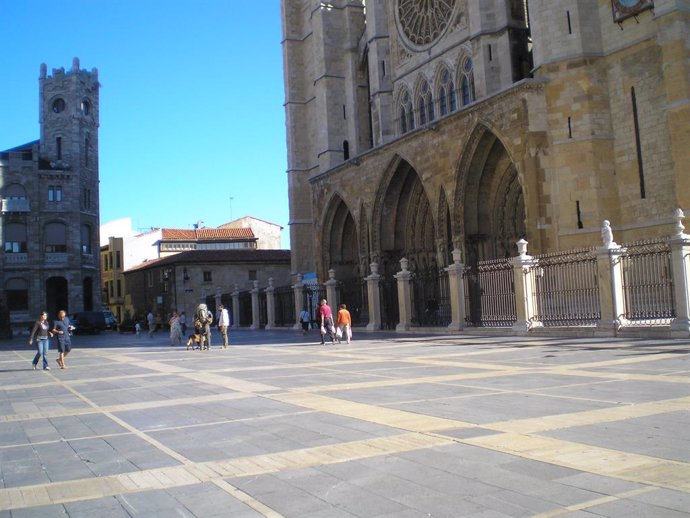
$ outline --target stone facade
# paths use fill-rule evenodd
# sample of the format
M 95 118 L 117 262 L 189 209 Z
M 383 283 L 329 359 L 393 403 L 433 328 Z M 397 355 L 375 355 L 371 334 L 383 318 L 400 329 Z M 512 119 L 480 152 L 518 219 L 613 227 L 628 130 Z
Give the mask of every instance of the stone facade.
M 690 160 L 690 50 L 687 44 L 689 10 L 672 0 L 639 1 L 634 16 L 618 17 L 610 0 L 557 1 L 545 0 L 464 0 L 437 2 L 389 0 L 353 1 L 282 0 L 292 273 L 315 273 L 322 283 L 332 267 L 338 279 L 368 276 L 371 262 L 380 264 L 380 275 L 389 278 L 400 269 L 399 259 L 408 258 L 411 272 L 452 264 L 451 250 L 458 249 L 469 267 L 481 260 L 515 256 L 515 241 L 525 238 L 534 254 L 599 244 L 601 221 L 610 220 L 619 242 L 671 234 L 673 208 L 690 206 L 689 176 Z M 415 22 L 416 9 L 435 9 L 450 22 L 442 29 Z
M 127 290 L 124 299 L 124 313 L 141 319 L 149 309 L 165 317 L 173 310 L 185 311 L 188 316 L 192 314 L 200 302 L 208 303 L 223 294 L 229 294 L 236 289 L 247 290 L 254 288 L 254 282 L 258 282 L 259 287 L 266 288 L 271 278 L 276 286 L 284 286 L 290 284 L 290 250 L 279 250 L 236 249 L 238 250 L 197 251 L 184 252 L 156 260 L 148 261 L 123 273 Z M 215 309 L 216 303 L 210 304 Z
M 55 69 L 48 76 L 46 66 L 41 64 L 39 82 L 39 110 L 40 140 L 0 152 L 0 193 L 2 197 L 2 250 L 0 254 L 0 298 L 9 308 L 13 329 L 22 330 L 44 309 L 52 320 L 61 308 L 71 313 L 100 307 L 100 294 L 98 249 L 99 237 L 99 178 L 98 159 L 99 87 L 97 70 L 82 70 L 76 57 L 70 70 Z

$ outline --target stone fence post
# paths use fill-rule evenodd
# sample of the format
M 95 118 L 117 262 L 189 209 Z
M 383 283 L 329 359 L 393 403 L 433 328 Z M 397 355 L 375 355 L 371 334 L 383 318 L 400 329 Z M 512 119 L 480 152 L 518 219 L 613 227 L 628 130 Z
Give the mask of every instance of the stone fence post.
M 519 335 L 527 333 L 535 327 L 541 327 L 541 322 L 536 321 L 537 311 L 535 300 L 535 281 L 536 265 L 537 261 L 531 256 L 527 254 L 527 241 L 522 239 L 517 242 L 518 251 L 519 255 L 513 259 L 513 266 L 515 293 L 516 311 L 517 320 L 511 329 Z
M 294 295 L 295 322 L 291 329 L 297 330 L 301 330 L 300 315 L 304 303 L 303 298 L 303 291 L 304 287 L 303 278 L 302 274 L 297 273 L 297 280 L 296 284 L 292 286 Z M 313 318 L 313 315 L 310 315 L 310 318 Z
M 335 278 L 335 269 L 329 269 L 328 272 L 329 279 L 325 282 L 326 288 L 326 297 L 329 304 L 333 311 L 334 315 L 337 313 L 338 302 L 337 297 L 337 281 Z
M 254 289 L 250 290 L 251 295 L 252 317 L 252 323 L 250 327 L 251 330 L 256 330 L 260 329 L 260 320 L 259 299 L 259 295 L 258 280 L 253 280 L 253 288 Z
M 601 316 L 596 326 L 598 334 L 611 335 L 616 335 L 618 331 L 626 322 L 625 315 L 626 311 L 623 287 L 623 271 L 621 263 L 621 256 L 625 253 L 625 249 L 619 246 L 613 239 L 612 229 L 608 220 L 603 220 L 601 231 L 603 246 L 597 248 L 595 252 L 596 256 L 600 307 Z
M 404 332 L 409 330 L 411 326 L 412 307 L 411 288 L 411 273 L 408 269 L 408 260 L 405 258 L 400 259 L 401 271 L 394 275 L 397 281 L 399 316 L 399 322 L 396 326 L 396 332 Z
M 234 285 L 234 290 L 231 294 L 232 298 L 232 310 L 233 314 L 232 319 L 232 328 L 240 328 L 240 305 L 239 298 L 240 292 L 238 283 Z
M 690 330 L 690 235 L 683 233 L 684 227 L 681 220 L 685 217 L 682 210 L 679 207 L 675 212 L 676 225 L 675 228 L 676 232 L 669 241 L 671 252 L 672 271 L 674 287 L 674 297 L 676 317 L 671 324 L 672 336 L 687 337 Z
M 370 263 L 371 274 L 365 278 L 367 282 L 368 308 L 369 314 L 369 322 L 366 327 L 367 331 L 381 330 L 381 317 L 380 294 L 379 282 L 381 277 L 378 273 L 379 264 L 375 262 Z
M 267 310 L 267 322 L 265 328 L 267 330 L 272 329 L 276 327 L 275 322 L 275 290 L 273 278 L 272 277 L 268 279 L 268 287 L 264 290 L 266 294 Z
M 453 263 L 446 268 L 449 276 L 450 306 L 451 304 L 451 322 L 448 326 L 448 330 L 461 331 L 464 326 L 466 315 L 464 276 L 463 278 L 464 264 L 462 264 L 462 252 L 457 248 L 452 251 Z

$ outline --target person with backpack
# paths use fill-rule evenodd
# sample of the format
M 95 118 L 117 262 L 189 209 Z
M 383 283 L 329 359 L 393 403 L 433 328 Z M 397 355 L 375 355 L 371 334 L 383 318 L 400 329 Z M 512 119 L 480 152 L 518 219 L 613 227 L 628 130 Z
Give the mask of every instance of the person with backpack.
M 304 306 L 299 316 L 299 320 L 301 324 L 302 328 L 303 335 L 307 334 L 311 320 L 309 312 L 305 306 Z

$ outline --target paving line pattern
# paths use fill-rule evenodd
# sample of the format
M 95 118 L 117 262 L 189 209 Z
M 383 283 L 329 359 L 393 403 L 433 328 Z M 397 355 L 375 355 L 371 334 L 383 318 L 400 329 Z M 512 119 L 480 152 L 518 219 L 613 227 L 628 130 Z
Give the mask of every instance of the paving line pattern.
M 37 420 L 92 414 L 102 414 L 180 464 L 101 477 L 1 488 L 0 511 L 58 504 L 210 482 L 265 517 L 274 518 L 282 515 L 229 482 L 234 478 L 289 471 L 446 446 L 459 443 L 509 455 L 646 485 L 642 489 L 559 507 L 537 516 L 556 516 L 663 488 L 690 493 L 690 463 L 597 446 L 543 435 L 547 432 L 686 411 L 690 408 L 690 396 L 624 404 L 611 407 L 481 423 L 455 419 L 350 400 L 346 393 L 364 389 L 393 389 L 420 384 L 439 385 L 451 382 L 497 379 L 528 375 L 578 376 L 597 380 L 651 382 L 686 385 L 689 381 L 681 368 L 676 375 L 655 375 L 604 369 L 678 359 L 679 355 L 661 348 L 651 355 L 553 365 L 532 362 L 527 366 L 501 356 L 523 352 L 521 346 L 436 354 L 413 342 L 401 342 L 381 347 L 369 346 L 347 350 L 318 348 L 311 354 L 316 361 L 291 364 L 290 359 L 304 352 L 298 347 L 251 349 L 252 357 L 279 356 L 265 365 L 198 370 L 159 352 L 129 351 L 127 355 L 96 349 L 81 352 L 85 357 L 117 365 L 147 369 L 152 378 L 169 376 L 222 388 L 225 393 L 98 406 L 79 390 L 86 380 L 65 381 L 54 374 L 41 383 L 24 384 L 17 382 L 3 386 L 4 393 L 53 386 L 64 387 L 87 405 L 83 408 L 0 415 L 0 423 L 24 423 Z M 333 415 L 391 428 L 387 436 L 235 458 L 202 462 L 192 460 L 116 415 L 123 412 L 240 400 L 254 398 L 292 405 L 306 411 Z M 470 369 L 478 372 L 379 379 L 328 384 L 299 385 L 289 388 L 271 384 L 271 375 L 286 369 L 301 369 L 314 374 L 338 372 L 344 367 L 358 367 L 354 372 L 367 374 L 367 365 L 384 362 L 403 368 L 411 366 Z M 495 433 L 461 438 L 449 432 L 481 428 Z M 147 374 L 115 375 L 112 380 L 145 379 Z M 265 372 L 267 376 L 247 379 L 242 374 Z M 522 390 L 501 389 L 506 392 L 526 393 Z M 237 347 L 240 354 L 249 348 Z

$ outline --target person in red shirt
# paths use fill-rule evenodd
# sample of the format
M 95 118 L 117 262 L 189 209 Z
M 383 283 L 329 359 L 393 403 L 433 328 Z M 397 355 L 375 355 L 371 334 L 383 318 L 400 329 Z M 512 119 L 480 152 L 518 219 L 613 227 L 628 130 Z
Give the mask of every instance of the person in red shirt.
M 325 343 L 324 339 L 326 334 L 330 336 L 332 344 L 335 344 L 335 335 L 333 317 L 331 308 L 328 305 L 326 299 L 322 299 L 320 302 L 319 311 L 321 326 L 321 344 L 324 345 Z

